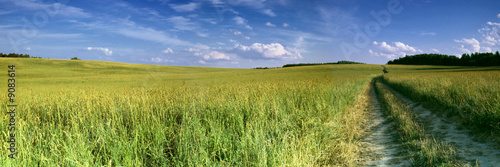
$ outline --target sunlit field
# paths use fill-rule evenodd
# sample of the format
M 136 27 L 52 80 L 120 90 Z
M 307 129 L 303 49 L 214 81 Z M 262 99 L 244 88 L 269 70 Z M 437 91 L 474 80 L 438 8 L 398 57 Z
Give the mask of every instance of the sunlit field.
M 18 114 L 16 118 L 18 159 L 14 160 L 2 155 L 0 160 L 4 165 L 29 166 L 88 166 L 258 166 L 288 166 L 346 165 L 355 163 L 359 147 L 355 143 L 360 134 L 352 127 L 359 127 L 360 118 L 348 116 L 356 113 L 347 112 L 356 98 L 374 77 L 382 74 L 380 65 L 323 65 L 260 70 L 256 69 L 237 69 L 140 65 L 106 62 L 71 60 L 25 59 L 10 59 L 4 58 L 0 64 L 7 72 L 7 65 L 16 64 L 16 93 Z M 4 132 L 0 139 L 2 154 L 8 155 L 8 134 Z M 2 115 L 0 128 L 7 129 L 9 115 Z M 6 96 L 1 96 L 2 107 L 8 105 Z M 498 111 L 498 103 L 492 103 L 493 107 L 489 112 Z M 499 90 L 498 81 L 489 86 Z M 7 75 L 0 75 L 0 81 L 7 81 Z M 496 96 L 487 98 L 498 99 L 498 91 Z
M 498 143 L 500 143 L 498 139 L 500 128 L 500 67 L 468 67 L 446 66 L 419 66 L 397 65 L 386 65 L 388 73 L 383 76 L 383 81 L 393 88 L 413 99 L 423 103 L 428 107 L 432 108 L 444 115 L 453 117 L 456 116 L 467 126 L 478 132 L 484 132 L 487 134 L 492 134 L 492 138 Z

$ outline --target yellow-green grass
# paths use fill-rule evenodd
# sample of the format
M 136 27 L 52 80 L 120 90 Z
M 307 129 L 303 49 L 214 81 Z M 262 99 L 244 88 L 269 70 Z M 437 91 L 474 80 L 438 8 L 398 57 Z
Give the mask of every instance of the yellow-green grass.
M 407 147 L 411 160 L 412 166 L 463 166 L 465 165 L 458 161 L 459 158 L 455 150 L 452 145 L 443 143 L 436 140 L 433 136 L 426 133 L 423 125 L 419 123 L 417 115 L 403 102 L 383 85 L 380 81 L 375 81 L 375 90 L 379 99 L 382 103 L 383 109 L 390 119 L 396 122 L 396 126 L 398 130 L 398 135 L 401 140 L 403 145 Z
M 419 66 L 397 65 L 386 65 L 388 73 L 384 75 L 383 81 L 393 88 L 414 100 L 421 102 L 427 107 L 432 108 L 436 111 L 449 116 L 457 116 L 462 123 L 477 132 L 484 132 L 481 134 L 486 134 L 498 143 L 500 143 L 500 106 L 500 67 L 467 67 L 445 66 Z
M 382 73 L 379 65 L 324 65 L 261 70 L 194 67 L 157 66 L 91 61 L 33 59 L 0 59 L 0 65 L 7 74 L 7 65 L 16 64 L 16 97 L 18 105 L 16 119 L 18 160 L 8 159 L 7 129 L 9 118 L 7 114 L 1 115 L 0 128 L 3 132 L 0 138 L 1 150 L 0 162 L 7 165 L 26 166 L 99 166 L 103 165 L 116 166 L 288 166 L 349 165 L 356 162 L 358 132 L 349 130 L 357 126 L 355 112 L 348 112 L 357 97 L 373 77 Z M 7 110 L 7 91 L 0 98 L 3 110 Z M 7 82 L 7 75 L 0 75 L 0 81 Z

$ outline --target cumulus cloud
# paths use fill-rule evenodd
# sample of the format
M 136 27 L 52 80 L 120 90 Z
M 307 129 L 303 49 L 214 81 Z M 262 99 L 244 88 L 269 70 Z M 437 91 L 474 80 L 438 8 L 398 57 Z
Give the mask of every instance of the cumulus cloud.
M 266 26 L 272 27 L 276 27 L 276 25 L 271 23 L 272 22 L 268 22 L 267 21 Z
M 169 54 L 174 54 L 173 50 L 170 48 L 166 48 L 168 49 L 163 50 L 162 53 Z
M 500 14 L 498 14 L 497 17 L 498 18 L 500 19 Z
M 192 2 L 191 3 L 178 5 L 174 4 L 171 4 L 170 7 L 176 11 L 179 12 L 188 12 L 196 10 L 200 5 L 200 3 L 196 3 Z
M 375 56 L 380 56 L 385 57 L 389 59 L 393 59 L 400 56 L 404 56 L 408 54 L 413 54 L 418 53 L 423 51 L 414 47 L 405 44 L 401 42 L 393 42 L 392 45 L 388 44 L 385 42 L 379 42 L 375 41 L 372 43 L 374 47 L 375 45 L 375 51 L 371 49 L 369 51 L 370 55 Z
M 237 16 L 232 19 L 237 23 L 235 24 L 240 25 L 246 28 L 247 29 L 252 30 L 252 27 L 247 24 L 248 21 L 245 19 L 241 17 Z
M 484 44 L 482 48 L 486 51 L 488 52 L 492 52 L 494 50 L 498 50 L 500 47 L 500 23 L 491 22 L 487 22 L 486 26 L 484 28 L 480 29 L 479 28 L 479 33 L 483 34 L 482 35 L 482 44 Z
M 211 51 L 209 52 L 204 52 L 206 53 L 201 52 L 195 53 L 195 56 L 201 56 L 203 59 L 208 60 L 228 60 L 231 58 L 228 56 L 224 53 L 223 53 L 216 51 Z
M 286 50 L 284 46 L 278 43 L 263 44 L 261 43 L 255 43 L 250 46 L 238 45 L 237 44 L 237 48 L 242 51 L 247 52 L 252 52 L 256 53 L 262 57 L 262 58 L 277 59 L 296 59 L 300 57 L 297 55 L 292 54 L 290 51 Z
M 394 59 L 398 57 L 398 55 L 394 54 L 380 52 L 376 52 L 371 49 L 369 51 L 370 55 L 380 57 L 386 57 L 388 59 Z
M 110 56 L 111 56 L 113 52 L 107 48 L 99 47 L 88 47 L 87 50 L 92 51 L 102 51 L 105 55 Z
M 480 48 L 481 48 L 480 45 L 479 41 L 474 38 L 466 39 L 468 38 L 463 38 L 460 40 L 453 40 L 457 43 L 461 44 L 459 49 L 463 52 L 470 53 L 475 52 L 479 52 Z
M 201 49 L 189 48 L 187 49 L 185 49 L 185 51 L 192 52 L 199 52 L 200 50 Z

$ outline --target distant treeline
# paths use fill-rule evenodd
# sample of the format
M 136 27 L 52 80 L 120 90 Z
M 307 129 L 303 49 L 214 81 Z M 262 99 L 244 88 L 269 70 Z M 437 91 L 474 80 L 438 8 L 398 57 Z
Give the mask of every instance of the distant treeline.
M 319 63 L 305 63 L 291 64 L 287 64 L 283 65 L 283 69 L 285 67 L 304 66 L 319 65 L 336 64 L 365 64 L 365 63 L 349 61 L 337 61 L 339 62 L 335 62 Z
M 13 58 L 11 57 L 24 58 L 43 58 L 41 57 L 32 57 L 28 54 L 25 54 L 11 53 L 8 54 L 0 53 L 0 57 L 9 57 Z
M 435 54 L 427 54 L 409 55 L 390 61 L 386 64 L 395 64 L 418 65 L 442 65 L 465 66 L 500 66 L 500 55 L 498 51 L 494 53 L 479 53 L 479 52 L 468 54 L 464 54 L 459 58 L 453 55 Z

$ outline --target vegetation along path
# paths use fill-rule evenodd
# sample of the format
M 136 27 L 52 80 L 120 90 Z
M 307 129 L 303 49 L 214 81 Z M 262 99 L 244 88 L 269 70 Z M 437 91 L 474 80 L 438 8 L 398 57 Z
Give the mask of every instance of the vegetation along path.
M 363 165 L 374 166 L 408 166 L 410 163 L 407 156 L 401 154 L 401 150 L 404 149 L 402 145 L 394 136 L 395 136 L 397 132 L 394 128 L 394 123 L 387 119 L 382 110 L 379 102 L 376 96 L 374 89 L 374 81 L 372 81 L 369 92 L 369 99 L 365 102 L 370 105 L 367 109 L 372 112 L 370 114 L 371 119 L 371 123 L 364 129 L 368 134 L 366 138 L 361 142 L 371 151 L 368 151 L 366 156 L 367 162 Z
M 362 141 L 363 146 L 367 149 L 364 154 L 364 163 L 361 165 L 374 166 L 495 166 L 500 163 L 500 149 L 492 142 L 479 139 L 479 137 L 471 136 L 471 131 L 456 122 L 437 114 L 437 112 L 424 108 L 422 103 L 411 100 L 382 82 L 378 76 L 370 85 L 369 98 L 365 101 L 370 106 L 366 108 L 370 112 L 371 122 L 365 127 L 366 136 Z M 385 67 L 383 67 L 384 73 L 387 73 Z
M 411 110 L 415 112 L 425 125 L 425 130 L 432 135 L 446 143 L 450 143 L 456 150 L 458 155 L 464 158 L 466 163 L 473 166 L 476 162 L 482 166 L 495 166 L 500 164 L 500 150 L 492 143 L 485 141 L 478 141 L 468 135 L 468 130 L 461 128 L 455 123 L 444 119 L 429 110 L 425 108 L 419 103 L 411 100 L 405 97 L 391 88 L 387 87 L 389 90 L 410 107 Z

